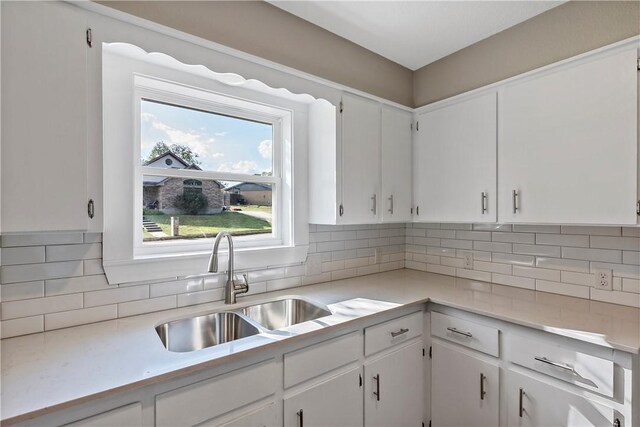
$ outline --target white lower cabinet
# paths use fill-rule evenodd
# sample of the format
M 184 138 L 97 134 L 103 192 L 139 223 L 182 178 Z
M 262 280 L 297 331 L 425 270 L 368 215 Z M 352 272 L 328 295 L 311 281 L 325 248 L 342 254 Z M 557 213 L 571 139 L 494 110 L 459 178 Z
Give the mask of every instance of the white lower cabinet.
M 142 426 L 142 406 L 140 402 L 137 402 L 102 413 L 65 425 L 65 427 L 101 427 L 124 426 L 132 427 L 137 426 Z
M 433 426 L 486 426 L 493 427 L 499 425 L 499 404 L 500 394 L 499 383 L 500 369 L 496 362 L 491 363 L 471 354 L 469 350 L 465 351 L 456 349 L 449 345 L 433 342 L 432 347 L 431 413 Z
M 360 367 L 338 375 L 284 399 L 284 425 L 303 427 L 324 426 L 347 427 L 362 426 L 362 393 L 360 383 Z
M 274 403 L 270 403 L 270 404 L 255 410 L 242 414 L 231 421 L 222 424 L 214 423 L 209 423 L 201 424 L 200 427 L 209 426 L 216 426 L 220 425 L 223 427 L 271 427 L 277 425 L 277 421 L 276 408 Z
M 537 427 L 550 426 L 569 426 L 573 427 L 584 426 L 608 426 L 621 427 L 627 425 L 622 416 L 613 409 L 589 398 L 584 393 L 576 394 L 554 386 L 550 384 L 516 372 L 508 371 L 508 381 L 507 392 L 508 408 L 508 426 L 533 426 Z
M 365 363 L 365 379 L 364 383 L 365 403 L 365 426 L 369 427 L 378 426 L 420 426 L 423 421 L 424 388 L 423 379 L 423 345 L 421 341 L 400 348 L 391 353 Z

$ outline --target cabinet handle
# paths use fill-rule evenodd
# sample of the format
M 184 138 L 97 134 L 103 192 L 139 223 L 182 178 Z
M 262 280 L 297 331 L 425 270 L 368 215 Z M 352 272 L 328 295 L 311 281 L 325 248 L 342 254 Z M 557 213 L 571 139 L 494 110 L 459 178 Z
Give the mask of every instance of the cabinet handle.
M 483 373 L 480 373 L 480 399 L 483 400 L 484 400 L 484 396 L 486 395 L 486 391 L 484 390 L 484 386 L 485 378 L 486 378 Z
M 512 194 L 513 200 L 513 212 L 515 215 L 520 208 L 519 203 L 519 199 L 520 195 L 518 191 L 517 190 L 513 190 L 513 196 Z
M 470 338 L 472 337 L 472 334 L 469 332 L 461 331 L 453 327 L 448 327 L 447 330 L 454 333 Z
M 399 330 L 390 332 L 392 338 L 402 335 L 410 331 L 409 330 L 408 328 L 402 328 Z
M 372 393 L 376 396 L 376 400 L 379 401 L 380 401 L 380 375 L 378 374 L 373 377 L 373 378 L 376 382 L 376 391 L 375 391 Z
M 481 208 L 482 214 L 485 214 L 487 211 L 487 198 L 488 196 L 486 192 L 482 192 L 481 195 Z
M 303 411 L 301 408 L 297 413 L 298 418 L 299 422 L 299 427 L 304 427 L 304 424 Z
M 388 199 L 390 203 L 389 213 L 393 214 L 394 208 L 393 195 L 391 195 Z
M 519 417 L 522 418 L 523 416 L 524 411 L 523 402 L 523 397 L 525 393 L 522 387 L 519 390 Z
M 537 361 L 568 371 L 572 373 L 576 373 L 573 367 L 569 365 L 557 362 L 555 362 L 543 356 L 536 356 L 533 358 Z
M 616 418 L 613 423 L 613 427 L 621 427 L 621 422 L 619 418 Z
M 419 215 L 419 204 L 416 208 L 416 213 L 418 217 Z
M 339 207 L 339 216 L 343 216 L 344 212 L 344 208 L 342 204 Z
M 373 206 L 372 207 L 371 211 L 375 216 L 377 213 L 377 196 L 375 193 L 371 198 Z

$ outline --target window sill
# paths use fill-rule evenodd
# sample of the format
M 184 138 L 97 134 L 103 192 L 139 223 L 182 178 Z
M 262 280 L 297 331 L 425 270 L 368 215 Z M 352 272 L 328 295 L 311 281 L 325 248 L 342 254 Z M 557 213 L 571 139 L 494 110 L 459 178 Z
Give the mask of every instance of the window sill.
M 170 254 L 136 258 L 129 260 L 105 261 L 103 265 L 109 284 L 114 284 L 164 279 L 181 276 L 208 274 L 207 270 L 210 252 L 199 252 L 186 254 Z M 242 270 L 264 268 L 303 263 L 306 259 L 309 246 L 297 246 L 295 247 L 282 247 L 239 249 L 235 250 L 234 266 L 236 270 Z M 226 271 L 227 258 L 227 252 L 221 252 L 219 259 L 220 271 Z

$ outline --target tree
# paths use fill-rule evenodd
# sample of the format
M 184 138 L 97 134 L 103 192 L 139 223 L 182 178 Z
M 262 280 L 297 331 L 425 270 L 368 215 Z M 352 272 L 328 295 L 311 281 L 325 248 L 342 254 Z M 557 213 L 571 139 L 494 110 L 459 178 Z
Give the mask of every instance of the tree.
M 200 165 L 199 154 L 193 152 L 189 146 L 182 144 L 174 144 L 168 145 L 162 141 L 156 143 L 150 152 L 147 161 L 159 156 L 163 155 L 169 151 L 173 152 L 189 164 Z
M 174 205 L 179 209 L 187 214 L 193 215 L 197 215 L 204 209 L 208 206 L 208 201 L 206 197 L 202 193 L 196 192 L 186 192 L 182 194 L 175 196 Z

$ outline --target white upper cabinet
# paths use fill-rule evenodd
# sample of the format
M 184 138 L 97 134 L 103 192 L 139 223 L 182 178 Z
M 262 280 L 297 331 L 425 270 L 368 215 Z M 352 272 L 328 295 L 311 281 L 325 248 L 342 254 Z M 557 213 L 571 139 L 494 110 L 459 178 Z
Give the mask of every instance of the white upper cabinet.
M 637 93 L 637 48 L 584 59 L 526 77 L 505 86 L 500 100 L 499 172 L 499 219 L 504 222 L 521 223 L 636 224 L 638 148 L 637 123 L 638 114 Z
M 412 161 L 412 114 L 389 106 L 382 106 L 382 133 L 381 164 L 382 170 L 381 217 L 383 222 L 403 222 L 411 220 L 412 196 L 411 192 L 412 184 L 411 165 Z
M 341 224 L 364 224 L 377 222 L 379 217 L 380 201 L 380 153 L 381 111 L 379 103 L 349 94 L 344 94 L 342 100 L 341 126 L 342 134 L 342 219 Z
M 415 220 L 422 222 L 493 222 L 497 220 L 496 201 L 496 165 L 497 119 L 496 93 L 492 92 L 487 94 L 423 113 L 418 116 L 418 126 L 416 134 L 414 164 L 414 202 L 416 206 Z
M 87 50 L 86 35 L 87 24 L 85 12 L 70 5 L 56 2 L 1 2 L 2 107 L 2 213 L 2 232 L 77 230 L 87 229 Z

